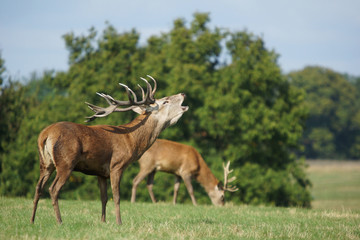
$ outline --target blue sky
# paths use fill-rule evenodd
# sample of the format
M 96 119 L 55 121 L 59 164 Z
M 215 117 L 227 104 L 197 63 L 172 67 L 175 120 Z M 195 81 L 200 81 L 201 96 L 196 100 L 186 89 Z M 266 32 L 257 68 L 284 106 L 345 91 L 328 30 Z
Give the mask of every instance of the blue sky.
M 284 73 L 295 70 L 299 70 L 308 65 L 317 65 L 330 68 L 336 71 L 353 75 L 360 76 L 360 0 L 307 0 L 297 1 L 275 0 L 248 0 L 180 0 L 135 0 L 129 1 L 117 0 L 64 0 L 60 1 L 52 0 L 1 0 L 0 9 L 0 50 L 4 59 L 8 75 L 17 78 L 29 77 L 31 72 L 35 71 L 39 73 L 49 69 L 62 70 L 68 70 L 68 55 L 62 36 L 66 33 L 73 32 L 77 35 L 86 33 L 92 25 L 100 33 L 105 27 L 105 21 L 110 22 L 120 33 L 134 28 L 140 33 L 143 43 L 151 35 L 156 35 L 170 30 L 174 19 L 181 17 L 190 23 L 194 12 L 209 12 L 211 17 L 210 27 L 220 27 L 227 28 L 233 31 L 241 31 L 245 29 L 263 38 L 268 49 L 273 49 L 280 55 L 279 64 Z

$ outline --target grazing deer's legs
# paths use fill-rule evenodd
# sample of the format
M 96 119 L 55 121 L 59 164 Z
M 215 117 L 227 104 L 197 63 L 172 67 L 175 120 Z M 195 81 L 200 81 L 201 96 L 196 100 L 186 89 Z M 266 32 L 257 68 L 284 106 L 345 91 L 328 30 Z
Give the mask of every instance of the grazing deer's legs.
M 53 172 L 54 171 L 54 167 L 52 164 L 51 167 L 47 168 L 40 168 L 40 175 L 39 180 L 36 187 L 34 199 L 34 204 L 33 211 L 31 219 L 31 223 L 34 223 L 35 217 L 36 212 L 39 199 L 42 193 L 42 191 L 46 183 Z
M 196 200 L 194 196 L 193 189 L 191 182 L 191 175 L 187 175 L 183 177 L 184 182 L 190 196 L 192 201 L 193 205 L 197 206 L 197 204 Z
M 59 169 L 57 169 L 57 174 L 52 184 L 49 189 L 49 191 L 52 201 L 52 205 L 53 205 L 56 217 L 58 223 L 61 224 L 62 222 L 61 216 L 59 208 L 58 201 L 59 192 L 63 186 L 66 182 L 70 175 L 72 171 L 71 169 L 63 170 L 59 171 Z
M 101 221 L 104 222 L 106 221 L 106 205 L 108 200 L 107 189 L 107 179 L 102 177 L 98 176 L 98 181 L 100 190 L 102 206 L 102 214 Z
M 147 184 L 147 188 L 150 196 L 153 203 L 156 203 L 156 199 L 154 195 L 152 190 L 153 186 L 154 178 L 156 171 L 155 169 L 154 171 L 153 171 L 148 175 Z
M 140 169 L 140 171 L 134 179 L 133 181 L 132 192 L 131 198 L 131 202 L 134 203 L 136 199 L 136 192 L 137 188 L 140 183 L 152 170 L 148 171 L 149 170 L 144 171 L 146 170 L 141 171 Z
M 120 212 L 120 197 L 119 188 L 120 182 L 122 175 L 124 169 L 120 169 L 118 170 L 112 170 L 110 173 L 110 178 L 113 195 L 113 196 L 115 207 L 116 221 L 118 225 L 120 225 L 122 224 Z
M 176 176 L 174 187 L 174 191 L 173 204 L 176 204 L 178 193 L 180 185 L 181 178 L 180 176 Z

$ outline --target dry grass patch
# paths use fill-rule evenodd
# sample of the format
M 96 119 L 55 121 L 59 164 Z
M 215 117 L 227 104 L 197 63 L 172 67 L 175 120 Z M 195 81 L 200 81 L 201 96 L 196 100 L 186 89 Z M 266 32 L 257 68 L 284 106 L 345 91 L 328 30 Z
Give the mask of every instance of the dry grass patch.
M 312 193 L 313 197 L 312 206 L 316 209 L 327 209 L 348 210 L 346 209 L 360 210 L 360 161 L 329 161 L 317 160 L 315 161 L 308 161 L 309 165 L 307 171 L 313 184 Z

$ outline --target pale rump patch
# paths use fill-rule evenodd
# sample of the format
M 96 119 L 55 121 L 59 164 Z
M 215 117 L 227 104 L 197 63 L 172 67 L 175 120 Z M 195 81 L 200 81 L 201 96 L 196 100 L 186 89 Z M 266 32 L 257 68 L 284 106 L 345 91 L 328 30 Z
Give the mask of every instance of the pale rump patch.
M 46 141 L 46 143 L 44 145 L 43 153 L 43 158 L 45 166 L 54 165 L 55 165 L 55 163 L 52 151 L 53 144 L 50 137 Z

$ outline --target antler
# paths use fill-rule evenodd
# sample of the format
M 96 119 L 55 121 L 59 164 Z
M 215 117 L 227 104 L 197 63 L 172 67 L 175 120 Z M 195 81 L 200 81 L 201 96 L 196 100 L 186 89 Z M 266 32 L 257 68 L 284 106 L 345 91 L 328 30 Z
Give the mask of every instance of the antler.
M 140 78 L 145 82 L 147 86 L 147 90 L 145 95 L 143 88 L 138 84 L 142 92 L 142 100 L 138 101 L 135 93 L 125 84 L 119 83 L 120 86 L 124 87 L 127 93 L 129 101 L 120 101 L 115 99 L 111 96 L 103 93 L 95 93 L 104 98 L 108 102 L 109 106 L 105 108 L 101 107 L 85 102 L 91 110 L 95 112 L 95 114 L 89 117 L 85 117 L 88 119 L 84 122 L 88 122 L 92 121 L 98 117 L 104 117 L 114 112 L 121 112 L 128 111 L 138 106 L 145 105 L 149 105 L 156 102 L 155 101 L 154 95 L 157 88 L 157 84 L 155 79 L 147 74 L 147 76 L 154 81 L 154 90 L 151 86 L 147 80 L 143 78 Z M 129 106 L 125 108 L 117 108 L 120 106 Z
M 235 186 L 228 186 L 228 183 L 232 182 L 237 178 L 234 176 L 229 179 L 228 180 L 228 176 L 232 171 L 233 173 L 233 170 L 229 170 L 230 162 L 229 160 L 226 165 L 226 167 L 223 162 L 224 174 L 224 185 L 223 189 L 226 191 L 234 192 L 238 190 L 239 189 Z

